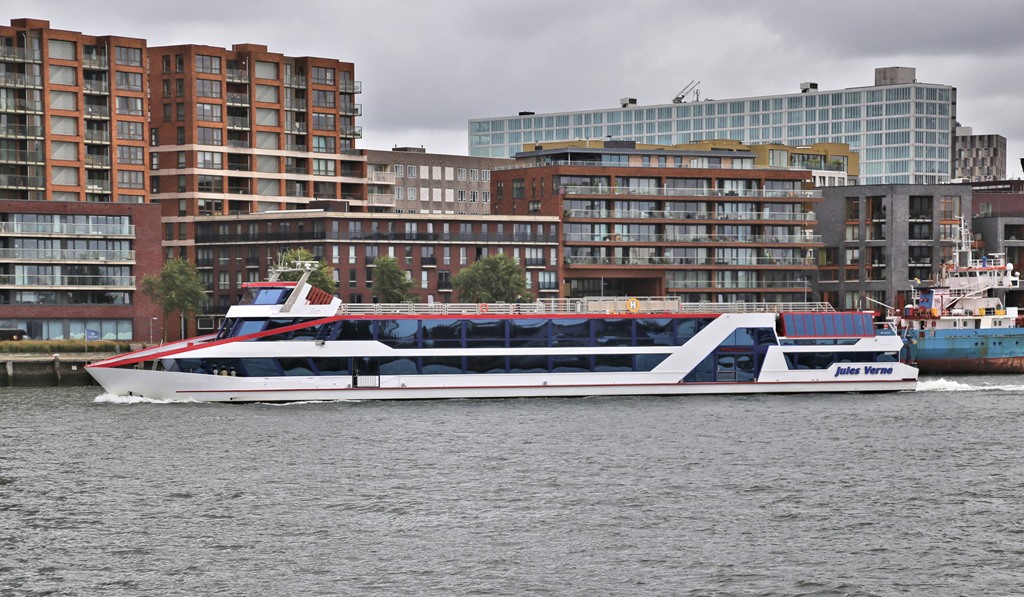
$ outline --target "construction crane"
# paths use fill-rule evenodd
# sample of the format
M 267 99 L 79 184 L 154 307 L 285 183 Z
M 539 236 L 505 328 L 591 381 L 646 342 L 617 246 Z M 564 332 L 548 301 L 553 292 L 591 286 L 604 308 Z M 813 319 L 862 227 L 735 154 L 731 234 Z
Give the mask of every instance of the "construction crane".
M 686 101 L 686 98 L 692 93 L 695 101 L 700 101 L 700 91 L 699 89 L 700 81 L 692 81 L 685 87 L 673 98 L 672 102 L 677 104 Z

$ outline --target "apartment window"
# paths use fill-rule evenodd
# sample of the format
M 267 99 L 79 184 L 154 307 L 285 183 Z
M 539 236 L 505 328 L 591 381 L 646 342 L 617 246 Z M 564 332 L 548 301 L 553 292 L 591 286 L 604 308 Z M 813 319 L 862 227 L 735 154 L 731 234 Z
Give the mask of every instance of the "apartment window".
M 166 123 L 173 119 L 173 106 L 170 104 L 163 104 L 163 119 Z
M 133 91 L 142 91 L 142 74 L 132 72 L 116 71 L 115 74 L 116 88 L 120 90 Z
M 78 121 L 77 118 L 61 116 L 51 116 L 51 133 L 57 135 L 65 135 L 72 136 L 77 135 L 78 126 L 77 128 Z
M 490 170 L 486 169 L 485 169 L 481 171 L 481 180 L 485 182 L 489 182 L 491 178 L 491 174 Z
M 171 73 L 171 57 L 166 55 L 162 57 L 162 73 Z
M 200 175 L 197 177 L 198 189 L 199 192 L 223 193 L 223 180 L 221 177 L 208 175 Z
M 255 87 L 255 101 L 263 103 L 278 103 L 279 91 L 277 86 L 257 84 Z
M 331 131 L 335 130 L 335 115 L 326 113 L 314 113 L 312 122 L 314 130 L 324 130 Z
M 177 151 L 177 169 L 181 169 L 185 168 L 186 164 L 186 152 L 182 151 Z
M 50 59 L 71 60 L 75 60 L 75 43 L 70 41 L 58 40 L 50 39 L 48 45 L 48 55 Z
M 203 55 L 196 55 L 196 73 L 217 74 L 221 73 L 221 63 L 219 57 Z
M 184 95 L 184 79 L 175 79 L 175 95 L 179 97 Z
M 394 166 L 394 169 L 396 177 L 403 177 L 405 176 L 404 171 L 404 166 L 400 164 Z
M 156 153 L 152 153 L 151 156 L 150 170 L 159 170 L 159 155 L 161 154 Z
M 219 152 L 200 151 L 196 152 L 197 160 L 197 168 L 222 170 L 223 160 L 223 154 Z
M 116 98 L 117 114 L 122 115 L 130 115 L 141 116 L 143 112 L 142 106 L 143 102 L 142 98 L 132 97 L 125 97 L 119 96 Z
M 218 104 L 198 103 L 196 111 L 196 117 L 198 121 L 218 122 L 222 122 L 222 106 Z
M 144 125 L 142 122 L 120 121 L 117 124 L 117 138 L 123 140 L 138 140 L 140 141 L 144 139 Z
M 178 53 L 175 57 L 175 69 L 177 73 L 184 73 L 184 55 Z
M 314 175 L 327 176 L 335 176 L 336 169 L 334 160 L 317 159 L 313 159 L 313 171 Z
M 469 173 L 470 175 L 470 181 L 477 181 L 479 178 L 479 170 L 477 169 L 470 169 Z
M 336 153 L 336 141 L 333 137 L 313 136 L 313 151 L 319 153 Z
M 467 176 L 467 169 L 463 168 L 458 168 L 457 171 L 457 180 L 460 181 L 465 181 Z
M 176 141 L 178 145 L 183 145 L 185 142 L 185 127 L 176 127 Z
M 416 179 L 417 175 L 417 166 L 413 165 L 409 165 L 406 169 L 406 173 L 408 178 Z
M 466 201 L 466 191 L 464 190 L 458 190 L 457 193 L 457 201 L 461 203 Z
M 142 67 L 142 50 L 138 48 L 115 46 L 115 63 L 119 65 Z M 165 73 L 169 68 L 169 62 L 165 56 Z
M 478 191 L 474 190 L 470 191 L 470 202 L 475 204 L 478 200 Z
M 221 81 L 202 79 L 196 79 L 196 94 L 200 97 L 221 98 Z
M 53 84 L 64 85 L 75 85 L 77 79 L 76 75 L 77 69 L 73 67 L 55 65 L 51 64 L 49 70 L 49 82 Z
M 184 103 L 178 103 L 175 105 L 176 111 L 176 121 L 185 121 L 185 107 Z
M 336 94 L 332 91 L 324 90 L 313 90 L 311 94 L 314 107 L 334 108 L 336 104 L 335 99 Z
M 140 146 L 130 146 L 122 145 L 118 147 L 118 164 L 136 164 L 140 165 L 144 163 L 144 148 Z
M 278 66 L 276 63 L 261 61 L 256 61 L 254 72 L 255 78 L 273 80 L 278 80 Z
M 333 68 L 317 67 L 312 67 L 311 72 L 312 82 L 316 84 L 329 85 L 335 85 L 335 71 Z
M 186 183 L 187 185 L 187 179 L 185 175 L 177 175 L 177 192 L 181 193 L 185 192 L 187 188 Z
M 198 127 L 197 132 L 197 143 L 201 145 L 214 145 L 218 146 L 223 145 L 223 141 L 222 137 L 223 133 L 221 129 L 205 127 Z
M 118 188 L 144 189 L 144 172 L 138 171 L 120 170 L 118 173 Z

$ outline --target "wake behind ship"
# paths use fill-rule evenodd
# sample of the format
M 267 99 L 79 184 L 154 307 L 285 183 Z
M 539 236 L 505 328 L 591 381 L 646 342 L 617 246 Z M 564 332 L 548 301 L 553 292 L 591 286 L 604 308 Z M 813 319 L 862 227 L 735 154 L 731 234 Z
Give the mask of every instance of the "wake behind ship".
M 916 389 L 917 369 L 898 360 L 904 344 L 891 323 L 876 327 L 869 312 L 836 312 L 826 303 L 768 304 L 688 304 L 669 298 L 614 298 L 558 299 L 526 304 L 348 304 L 308 284 L 309 266 L 299 282 L 272 281 L 247 284 L 242 302 L 230 308 L 218 333 L 114 357 L 87 367 L 107 393 L 169 400 L 225 402 L 279 402 L 309 400 L 348 400 L 670 395 L 896 391 Z

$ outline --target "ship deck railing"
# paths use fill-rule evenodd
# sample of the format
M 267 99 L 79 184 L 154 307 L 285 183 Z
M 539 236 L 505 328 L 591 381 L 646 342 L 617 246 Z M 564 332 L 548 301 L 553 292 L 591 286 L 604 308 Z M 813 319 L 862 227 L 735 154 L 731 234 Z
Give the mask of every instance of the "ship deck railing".
M 694 302 L 683 302 L 670 297 L 632 297 L 624 298 L 588 297 L 576 299 L 542 299 L 530 302 L 510 303 L 344 303 L 339 307 L 338 315 L 486 315 L 498 314 L 507 315 L 620 314 L 706 314 L 782 312 L 836 312 L 831 304 L 826 302 Z

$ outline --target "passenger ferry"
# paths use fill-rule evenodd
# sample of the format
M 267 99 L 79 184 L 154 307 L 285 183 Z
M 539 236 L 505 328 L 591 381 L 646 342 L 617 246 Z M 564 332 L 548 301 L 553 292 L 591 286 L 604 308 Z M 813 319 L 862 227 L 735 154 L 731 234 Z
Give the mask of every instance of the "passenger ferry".
M 827 303 L 753 304 L 682 303 L 672 298 L 617 298 L 555 299 L 524 304 L 348 304 L 306 283 L 311 264 L 299 280 L 247 283 L 242 302 L 230 308 L 219 332 L 118 356 L 87 366 L 90 373 L 107 393 L 176 401 L 251 402 L 482 398 L 854 392 L 884 392 L 916 389 L 917 369 L 898 360 L 903 343 L 891 322 L 876 328 L 870 312 L 835 312 Z

